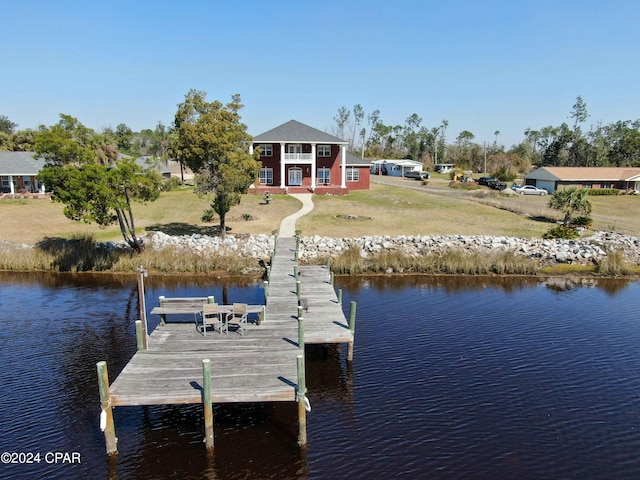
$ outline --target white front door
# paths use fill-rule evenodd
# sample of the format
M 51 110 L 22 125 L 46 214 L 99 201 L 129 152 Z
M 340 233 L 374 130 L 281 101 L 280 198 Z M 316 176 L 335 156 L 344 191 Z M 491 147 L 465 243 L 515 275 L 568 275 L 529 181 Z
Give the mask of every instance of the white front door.
M 293 186 L 298 186 L 302 185 L 302 169 L 297 167 L 293 167 L 288 169 L 288 185 Z

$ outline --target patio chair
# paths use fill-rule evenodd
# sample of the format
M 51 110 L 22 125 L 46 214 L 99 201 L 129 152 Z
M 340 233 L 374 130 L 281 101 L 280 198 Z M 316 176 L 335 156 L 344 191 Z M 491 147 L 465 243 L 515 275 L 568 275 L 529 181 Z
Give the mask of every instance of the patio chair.
M 237 332 L 243 336 L 247 329 L 248 312 L 247 311 L 247 304 L 241 303 L 234 303 L 232 313 L 228 321 L 233 324 L 237 325 Z
M 206 330 L 209 325 L 213 326 L 214 331 L 217 325 L 218 332 L 228 334 L 228 326 L 224 319 L 224 315 L 218 310 L 218 306 L 215 302 L 214 304 L 204 303 L 202 312 L 198 315 L 202 318 L 201 332 L 206 336 Z M 196 326 L 199 327 L 198 322 L 196 319 Z

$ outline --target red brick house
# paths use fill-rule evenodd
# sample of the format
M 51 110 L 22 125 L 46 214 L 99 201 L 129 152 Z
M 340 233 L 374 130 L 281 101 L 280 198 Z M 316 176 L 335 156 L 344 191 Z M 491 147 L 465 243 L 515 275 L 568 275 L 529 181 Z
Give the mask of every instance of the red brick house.
M 254 137 L 250 150 L 260 146 L 262 168 L 254 190 L 258 193 L 293 193 L 346 194 L 353 189 L 369 189 L 370 173 L 370 165 L 347 153 L 348 142 L 299 122 L 292 120 L 275 128 Z

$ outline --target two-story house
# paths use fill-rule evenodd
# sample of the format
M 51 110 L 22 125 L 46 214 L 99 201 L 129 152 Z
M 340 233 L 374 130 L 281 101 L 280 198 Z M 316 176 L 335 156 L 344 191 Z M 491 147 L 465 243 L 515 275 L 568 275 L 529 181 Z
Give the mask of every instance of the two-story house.
M 254 137 L 250 149 L 252 153 L 255 147 L 260 147 L 261 170 L 256 185 L 258 194 L 267 191 L 273 193 L 289 193 L 346 194 L 353 189 L 369 189 L 369 164 L 347 153 L 348 142 L 299 122 L 292 120 L 275 128 Z

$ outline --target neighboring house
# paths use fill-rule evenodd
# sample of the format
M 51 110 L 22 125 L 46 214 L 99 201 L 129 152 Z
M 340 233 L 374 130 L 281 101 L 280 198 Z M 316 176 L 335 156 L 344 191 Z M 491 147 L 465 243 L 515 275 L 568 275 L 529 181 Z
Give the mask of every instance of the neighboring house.
M 372 174 L 402 177 L 407 173 L 411 171 L 421 171 L 423 166 L 422 163 L 408 159 L 381 159 L 370 162 L 370 170 Z
M 439 164 L 435 164 L 434 167 L 435 172 L 440 173 L 450 173 L 455 166 L 455 164 L 451 163 L 441 163 Z
M 347 154 L 348 142 L 299 122 L 292 120 L 255 137 L 249 150 L 253 153 L 254 148 L 260 147 L 260 161 L 262 165 L 254 190 L 258 193 L 268 192 L 273 193 L 313 192 L 320 194 L 347 194 L 350 190 L 369 189 L 369 163 L 360 161 L 357 157 Z
M 610 167 L 542 167 L 524 176 L 525 184 L 542 188 L 552 193 L 561 188 L 571 186 L 578 186 L 584 188 L 613 188 L 621 190 L 640 190 L 640 168 Z
M 137 157 L 135 161 L 137 165 L 144 169 L 147 169 L 151 167 L 159 173 L 165 179 L 170 178 L 173 173 L 173 169 L 169 166 L 169 162 L 161 159 L 155 156 L 147 155 L 143 156 Z
M 36 176 L 44 164 L 43 160 L 34 158 L 35 152 L 10 152 L 2 151 L 0 154 L 0 194 L 9 194 L 45 193 L 45 186 L 38 183 Z

